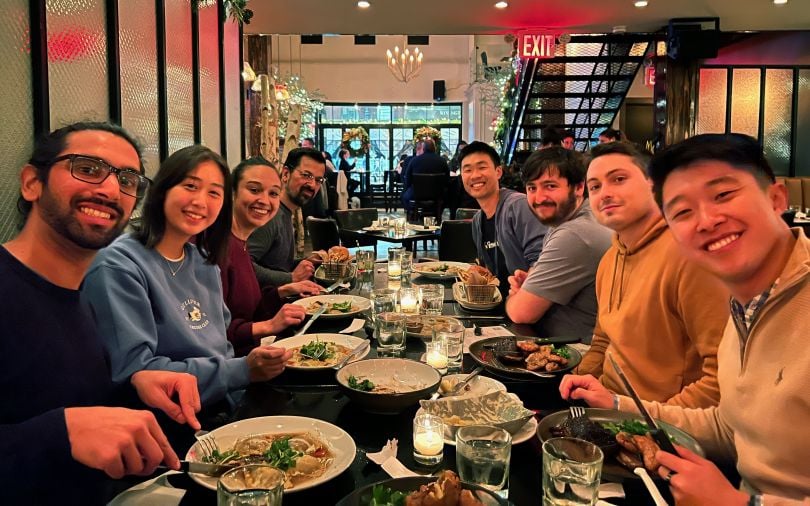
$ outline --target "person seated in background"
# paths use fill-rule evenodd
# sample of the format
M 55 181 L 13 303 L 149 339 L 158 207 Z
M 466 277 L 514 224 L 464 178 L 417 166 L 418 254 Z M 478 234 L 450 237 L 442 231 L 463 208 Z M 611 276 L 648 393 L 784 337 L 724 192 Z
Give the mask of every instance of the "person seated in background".
M 320 294 L 321 287 L 312 281 L 306 280 L 282 285 L 278 287 L 270 286 L 261 289 L 245 242 L 251 233 L 274 217 L 280 207 L 281 180 L 276 168 L 268 161 L 261 157 L 244 160 L 232 171 L 233 191 L 233 217 L 227 257 L 219 261 L 224 299 L 231 314 L 231 319 L 227 329 L 227 337 L 232 344 L 237 357 L 246 355 L 259 344 L 263 336 L 280 334 L 290 327 L 301 324 L 306 315 L 305 309 L 299 305 L 282 303 L 284 298 L 295 295 L 308 296 Z
M 460 175 L 461 165 L 460 155 L 462 151 L 468 144 L 467 142 L 462 139 L 457 144 L 455 152 L 448 165 L 451 176 L 456 176 Z
M 418 174 L 440 174 L 449 175 L 449 170 L 447 162 L 440 156 L 436 152 L 436 145 L 433 139 L 425 139 L 417 142 L 417 156 L 410 161 L 402 173 L 403 191 L 401 198 L 405 210 L 409 211 L 411 208 L 410 200 L 413 200 L 413 175 Z
M 575 139 L 576 137 L 573 131 L 569 129 L 565 129 L 563 132 L 562 146 L 567 149 L 572 150 L 575 148 Z
M 82 289 L 82 295 L 92 306 L 109 355 L 114 380 L 119 381 L 141 370 L 167 370 L 191 373 L 197 378 L 201 402 L 208 416 L 216 416 L 233 406 L 248 383 L 269 380 L 281 373 L 291 354 L 282 348 L 256 347 L 246 357 L 234 358 L 233 347 L 225 336 L 230 314 L 224 302 L 218 264 L 226 256 L 232 220 L 232 194 L 229 169 L 223 158 L 204 146 L 195 145 L 178 150 L 162 163 L 146 196 L 140 227 L 132 234 L 125 234 L 99 253 L 90 268 Z M 227 407 L 221 402 L 226 399 L 230 402 Z
M 649 166 L 656 198 L 681 253 L 717 277 L 731 294 L 729 319 L 718 350 L 719 405 L 706 408 L 692 409 L 644 401 L 649 414 L 685 430 L 697 439 L 711 461 L 677 446 L 678 456 L 659 451 L 654 456 L 661 465 L 658 473 L 668 482 L 677 504 L 731 505 L 807 505 L 810 499 L 810 432 L 802 428 L 810 416 L 810 394 L 806 375 L 810 367 L 810 349 L 807 345 L 808 315 L 810 311 L 810 242 L 800 228 L 790 229 L 780 216 L 787 206 L 786 188 L 777 182 L 757 140 L 742 134 L 701 134 L 657 152 Z M 613 394 L 591 376 L 565 376 L 559 387 L 563 399 L 584 399 L 590 406 L 635 410 L 631 399 Z M 730 484 L 713 462 L 735 462 L 742 481 L 739 489 Z
M 295 261 L 295 234 L 292 222 L 293 212 L 317 196 L 323 182 L 326 168 L 325 160 L 320 152 L 310 148 L 296 148 L 289 153 L 281 172 L 282 185 L 281 204 L 277 213 L 267 224 L 256 229 L 248 238 L 247 247 L 253 261 L 260 286 L 280 286 L 288 283 L 312 279 L 316 267 L 308 260 Z
M 350 154 L 349 150 L 345 149 L 341 149 L 339 152 L 339 156 L 340 160 L 338 168 L 347 178 L 347 188 L 350 200 L 355 194 L 357 189 L 360 185 L 360 182 L 350 177 L 349 174 L 356 166 L 356 162 L 350 164 L 348 161 Z
M 554 127 L 547 127 L 542 130 L 541 135 L 541 145 L 540 149 L 546 149 L 554 147 L 559 147 L 563 145 L 563 132 L 561 129 Z
M 0 342 L 0 386 L 4 392 L 0 410 L 0 450 L 5 457 L 0 464 L 3 504 L 106 504 L 107 477 L 151 474 L 161 462 L 177 470 L 180 462 L 153 414 L 149 411 L 112 407 L 144 404 L 161 410 L 177 423 L 200 429 L 195 413 L 201 408 L 194 376 L 164 371 L 141 371 L 112 380 L 108 360 L 90 308 L 80 295 L 79 288 L 97 250 L 109 244 L 125 227 L 132 212 L 150 182 L 144 175 L 140 149 L 132 137 L 118 125 L 86 122 L 68 125 L 36 139 L 30 161 L 21 170 L 18 206 L 24 222 L 19 234 L 0 248 L 0 295 L 4 308 Z
M 590 347 L 577 370 L 577 374 L 592 374 L 613 392 L 623 392 L 622 382 L 604 354 L 610 351 L 642 398 L 687 407 L 707 407 L 717 404 L 719 397 L 717 382 L 717 349 L 726 321 L 727 290 L 707 272 L 681 255 L 672 253 L 677 249 L 673 237 L 653 197 L 652 183 L 647 174 L 648 156 L 627 143 L 612 143 L 593 147 L 587 174 L 586 185 L 593 213 L 598 222 L 614 231 L 613 243 L 601 260 L 596 274 L 597 320 Z
M 623 136 L 621 131 L 617 129 L 607 128 L 600 133 L 598 138 L 600 144 L 603 144 L 613 142 L 621 142 L 625 140 Z
M 508 277 L 517 270 L 527 271 L 538 258 L 547 228 L 536 219 L 529 207 L 526 195 L 507 189 L 500 188 L 499 180 L 503 172 L 499 155 L 495 149 L 483 142 L 475 141 L 464 148 L 459 157 L 461 164 L 461 176 L 465 190 L 476 200 L 481 209 L 473 218 L 472 226 L 473 240 L 477 248 L 477 256 L 490 271 L 500 279 L 500 288 L 508 290 Z
M 515 323 L 533 324 L 540 336 L 576 336 L 589 343 L 596 319 L 595 277 L 598 264 L 611 242 L 611 231 L 594 220 L 588 199 L 584 196 L 585 162 L 580 153 L 557 146 L 533 152 L 522 168 L 522 177 L 526 188 L 529 205 L 541 223 L 549 227 L 545 235 L 540 255 L 529 271 L 517 270 L 509 278 L 510 290 L 506 305 L 507 316 Z

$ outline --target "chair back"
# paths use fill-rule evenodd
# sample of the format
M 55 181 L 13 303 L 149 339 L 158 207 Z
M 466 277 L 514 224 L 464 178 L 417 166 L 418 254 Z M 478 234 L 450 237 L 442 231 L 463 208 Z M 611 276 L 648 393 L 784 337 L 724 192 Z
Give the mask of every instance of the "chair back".
M 414 174 L 411 176 L 413 189 L 413 200 L 418 204 L 420 202 L 433 202 L 442 200 L 447 185 L 448 177 L 446 174 Z
M 468 208 L 457 208 L 455 218 L 458 220 L 471 220 L 474 216 L 480 209 Z
M 369 246 L 373 245 L 376 247 L 376 239 L 372 237 L 359 239 L 351 237 L 343 234 L 342 230 L 360 230 L 365 227 L 371 226 L 372 222 L 378 219 L 378 210 L 375 208 L 359 208 L 357 209 L 339 210 L 335 212 L 338 226 L 341 231 L 339 234 L 343 244 L 347 247 L 364 246 Z
M 337 222 L 330 218 L 318 218 L 310 216 L 306 221 L 307 230 L 310 236 L 313 250 L 328 250 L 329 248 L 340 244 Z
M 468 220 L 444 220 L 441 225 L 441 232 L 439 240 L 439 259 L 442 261 L 455 261 L 471 263 L 476 259 L 477 253 L 477 249 L 473 241 L 472 232 L 472 222 Z

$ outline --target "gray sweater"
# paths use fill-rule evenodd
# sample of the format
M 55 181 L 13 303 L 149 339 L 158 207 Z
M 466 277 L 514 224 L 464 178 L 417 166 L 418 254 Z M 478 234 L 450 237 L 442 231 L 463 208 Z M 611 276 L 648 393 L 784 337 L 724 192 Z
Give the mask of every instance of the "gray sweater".
M 282 202 L 276 215 L 265 225 L 254 231 L 247 240 L 247 247 L 253 262 L 259 284 L 263 288 L 267 286 L 278 286 L 292 282 L 292 277 L 291 273 L 295 265 L 295 235 L 292 222 L 292 213 Z

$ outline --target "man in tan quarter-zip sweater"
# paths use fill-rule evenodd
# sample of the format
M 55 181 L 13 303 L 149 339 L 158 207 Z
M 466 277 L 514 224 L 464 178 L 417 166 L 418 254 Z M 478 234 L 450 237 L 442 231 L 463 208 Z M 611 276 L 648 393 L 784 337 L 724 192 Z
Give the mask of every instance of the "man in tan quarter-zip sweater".
M 577 374 L 592 374 L 613 392 L 625 393 L 616 372 L 605 360 L 608 349 L 621 366 L 642 399 L 687 407 L 706 407 L 717 404 L 720 397 L 717 381 L 717 347 L 728 317 L 727 290 L 707 272 L 677 252 L 676 245 L 653 197 L 652 184 L 646 173 L 648 157 L 626 142 L 597 145 L 592 151 L 586 182 L 594 215 L 599 223 L 615 231 L 612 243 L 600 262 L 596 276 L 597 320 L 590 349 L 577 370 Z
M 743 482 L 739 490 L 731 485 L 713 463 L 681 447 L 677 456 L 658 451 L 659 473 L 668 483 L 678 504 L 722 505 L 810 505 L 810 432 L 805 428 L 810 415 L 810 347 L 808 343 L 808 315 L 810 311 L 810 242 L 800 229 L 790 229 L 779 215 L 788 207 L 785 185 L 777 183 L 756 139 L 740 134 L 703 134 L 659 151 L 649 166 L 655 193 L 681 252 L 716 276 L 731 291 L 731 316 L 718 350 L 718 381 L 722 399 L 717 407 L 690 409 L 644 401 L 651 414 L 688 431 L 701 443 L 710 460 L 734 459 Z M 615 397 L 597 381 L 587 376 L 566 376 L 559 385 L 562 398 L 585 399 L 591 406 L 610 407 Z M 617 396 L 620 409 L 634 410 L 631 399 Z

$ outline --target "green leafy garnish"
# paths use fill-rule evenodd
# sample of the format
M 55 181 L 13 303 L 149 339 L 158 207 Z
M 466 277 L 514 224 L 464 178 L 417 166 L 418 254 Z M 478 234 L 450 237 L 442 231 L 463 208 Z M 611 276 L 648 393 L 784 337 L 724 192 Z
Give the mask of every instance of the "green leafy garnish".
M 352 305 L 352 301 L 350 300 L 346 300 L 348 301 L 340 302 L 336 302 L 332 304 L 332 309 L 338 311 L 345 313 L 351 311 Z
M 568 348 L 564 346 L 558 347 L 557 346 L 553 346 L 551 352 L 554 354 L 563 358 L 570 359 L 571 357 L 570 352 Z
M 369 379 L 365 379 L 360 381 L 353 375 L 348 377 L 348 386 L 353 389 L 363 391 L 372 391 L 375 386 Z
M 644 435 L 649 432 L 649 428 L 646 423 L 638 420 L 627 420 L 616 423 L 612 422 L 603 422 L 602 425 L 604 427 L 615 435 L 619 432 L 626 432 L 633 435 Z
M 295 466 L 296 460 L 304 454 L 291 448 L 289 444 L 290 437 L 277 439 L 273 441 L 269 449 L 266 450 L 263 455 L 268 464 L 283 471 Z
M 434 267 L 434 272 L 446 272 L 449 268 L 450 267 L 446 264 L 441 264 L 441 265 L 435 268 Z
M 300 352 L 301 355 L 314 360 L 324 361 L 334 356 L 334 352 L 328 349 L 326 342 L 312 341 L 311 342 L 301 347 Z
M 381 485 L 374 485 L 372 489 L 372 496 L 371 500 L 368 504 L 368 506 L 404 506 L 407 495 L 400 491 L 395 491 L 388 487 Z
M 203 457 L 202 461 L 206 463 L 217 464 L 224 464 L 231 460 L 237 459 L 241 456 L 238 452 L 232 449 L 221 453 L 218 449 L 214 449 L 212 453 Z

